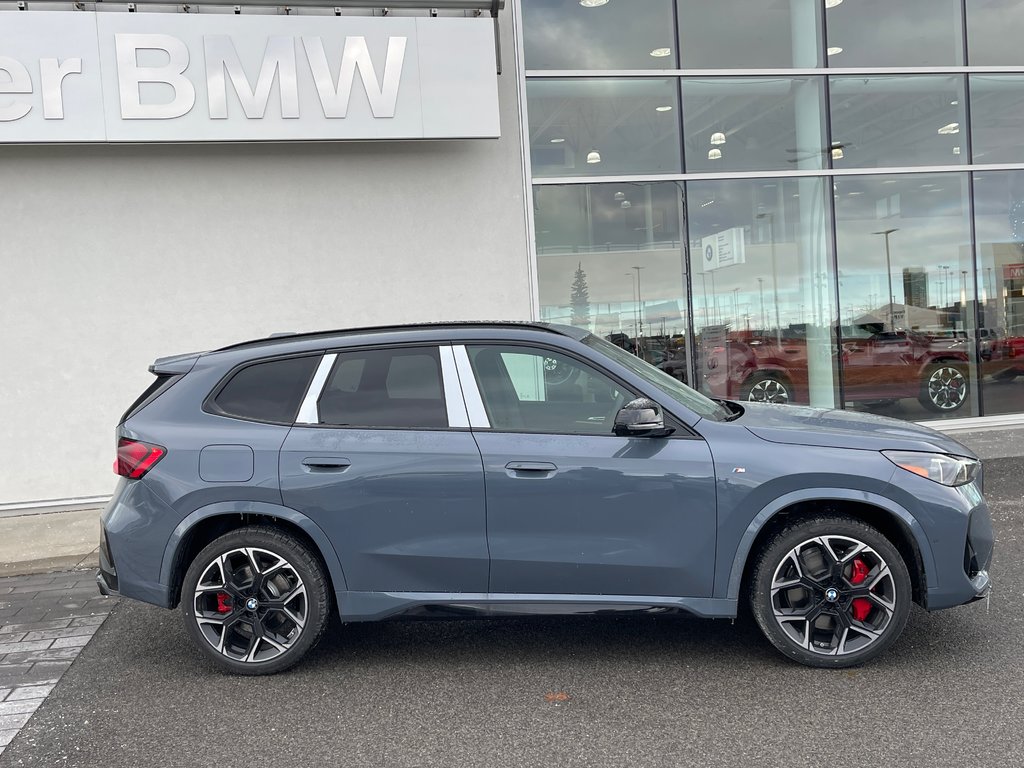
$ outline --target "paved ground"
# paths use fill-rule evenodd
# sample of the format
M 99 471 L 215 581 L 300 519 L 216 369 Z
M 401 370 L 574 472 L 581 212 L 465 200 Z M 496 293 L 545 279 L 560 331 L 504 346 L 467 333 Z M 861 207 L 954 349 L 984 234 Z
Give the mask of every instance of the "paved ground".
M 94 573 L 90 571 L 75 571 L 61 574 L 0 579 L 0 754 L 28 720 L 102 623 L 115 601 L 100 597 L 96 590 Z
M 1024 534 L 1021 459 L 991 462 L 986 487 L 998 529 L 992 600 L 932 615 L 916 609 L 901 640 L 883 659 L 862 669 L 831 672 L 806 669 L 782 660 L 749 624 L 668 618 L 617 618 L 404 622 L 338 628 L 296 671 L 270 678 L 252 679 L 220 675 L 199 658 L 182 631 L 179 615 L 123 600 L 2 757 L 0 766 L 329 766 L 625 766 L 829 765 L 1024 766 Z

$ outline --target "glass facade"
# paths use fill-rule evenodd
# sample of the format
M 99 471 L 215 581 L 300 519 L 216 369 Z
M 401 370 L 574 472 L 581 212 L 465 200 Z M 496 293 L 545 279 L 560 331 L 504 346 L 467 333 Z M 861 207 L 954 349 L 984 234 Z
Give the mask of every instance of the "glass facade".
M 1024 412 L 1024 143 L 1017 137 L 1024 118 L 1024 63 L 1018 42 L 1024 32 L 1024 0 L 786 0 L 776 3 L 688 0 L 520 0 L 541 318 L 586 327 L 709 395 L 867 410 L 907 419 L 955 418 Z

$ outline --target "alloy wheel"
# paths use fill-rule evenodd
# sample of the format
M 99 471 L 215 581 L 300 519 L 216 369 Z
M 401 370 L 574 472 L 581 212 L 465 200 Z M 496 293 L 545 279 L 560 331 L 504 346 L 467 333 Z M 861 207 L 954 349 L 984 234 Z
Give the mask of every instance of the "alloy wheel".
M 808 539 L 789 551 L 774 571 L 771 586 L 771 604 L 775 620 L 786 636 L 803 649 L 820 655 L 843 656 L 862 651 L 883 636 L 892 621 L 897 602 L 896 583 L 889 566 L 876 550 L 855 538 L 832 535 Z
M 748 401 L 753 402 L 760 402 L 782 404 L 787 404 L 790 398 L 788 390 L 782 382 L 773 378 L 765 378 L 753 384 L 750 389 L 748 397 Z
M 937 409 L 944 410 L 952 410 L 961 406 L 967 395 L 967 382 L 965 377 L 959 369 L 950 365 L 945 365 L 937 368 L 931 373 L 927 381 L 927 396 Z
M 288 651 L 300 637 L 306 624 L 308 613 L 306 588 L 297 570 L 284 558 L 266 549 L 245 547 L 231 550 L 218 556 L 204 568 L 196 586 L 194 597 L 195 619 L 202 635 L 217 652 L 235 661 L 253 663 L 269 661 Z

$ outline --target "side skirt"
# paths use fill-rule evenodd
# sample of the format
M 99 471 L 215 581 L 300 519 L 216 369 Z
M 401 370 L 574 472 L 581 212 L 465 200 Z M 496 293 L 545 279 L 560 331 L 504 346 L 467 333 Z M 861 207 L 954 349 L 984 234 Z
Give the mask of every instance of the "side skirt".
M 376 592 L 338 591 L 336 595 L 341 618 L 343 622 L 372 621 L 401 616 L 424 617 L 467 617 L 549 615 L 590 615 L 624 613 L 686 613 L 705 618 L 735 618 L 738 600 L 723 598 L 698 598 L 653 596 L 469 593 Z

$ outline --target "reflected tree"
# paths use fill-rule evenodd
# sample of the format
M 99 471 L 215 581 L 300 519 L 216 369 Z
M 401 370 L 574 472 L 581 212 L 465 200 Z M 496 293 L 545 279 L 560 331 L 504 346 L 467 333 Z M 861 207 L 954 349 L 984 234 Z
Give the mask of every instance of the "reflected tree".
M 579 262 L 571 287 L 570 301 L 572 313 L 572 321 L 573 326 L 585 327 L 589 326 L 590 315 L 589 289 L 586 274 L 582 267 L 583 263 Z

